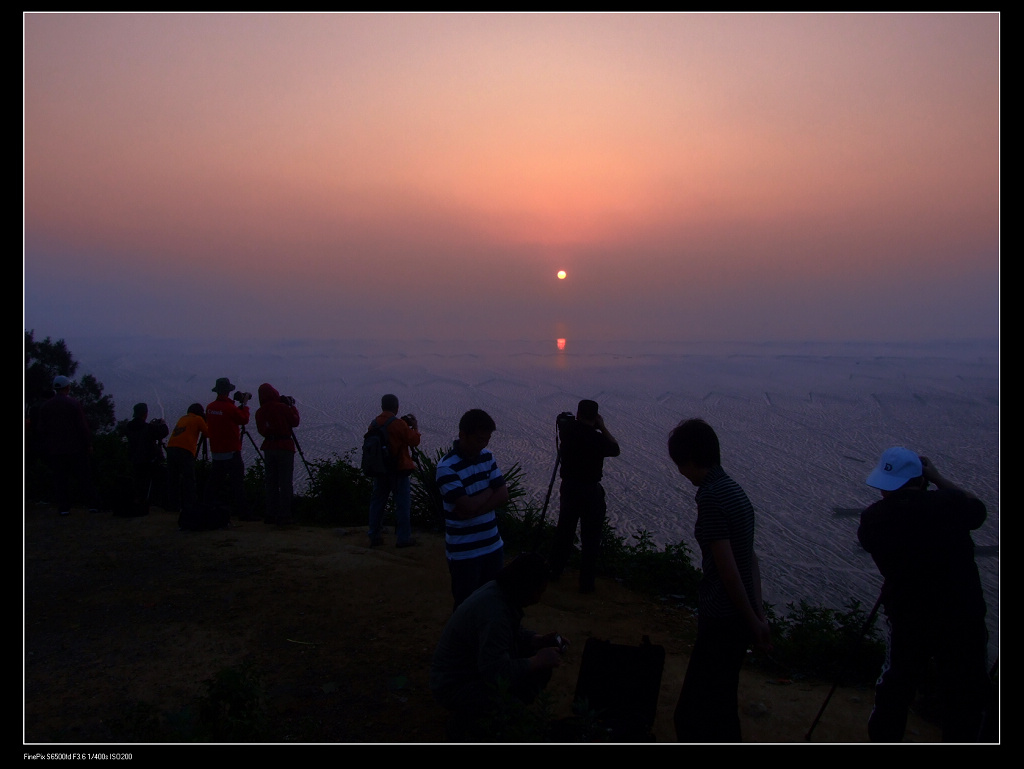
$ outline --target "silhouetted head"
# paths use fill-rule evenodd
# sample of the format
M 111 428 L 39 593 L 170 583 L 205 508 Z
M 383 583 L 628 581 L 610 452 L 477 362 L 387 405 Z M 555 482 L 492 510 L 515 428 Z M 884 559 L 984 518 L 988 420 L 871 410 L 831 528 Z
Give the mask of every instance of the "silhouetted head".
M 502 591 L 511 603 L 521 608 L 538 603 L 549 581 L 550 568 L 545 558 L 535 553 L 522 553 L 503 567 L 496 576 L 495 580 Z
M 381 406 L 383 411 L 397 414 L 399 407 L 399 399 L 393 394 L 387 394 L 381 397 Z
M 148 405 L 145 403 L 136 403 L 133 408 L 133 419 L 136 420 L 145 421 L 148 415 Z
M 494 421 L 486 412 L 481 409 L 471 409 L 462 416 L 459 423 L 459 433 L 478 433 L 483 432 L 492 433 L 497 429 Z
M 188 407 L 187 412 L 188 413 L 197 415 L 201 417 L 205 417 L 204 407 L 199 403 L 193 403 Z
M 598 402 L 591 400 L 586 399 L 578 401 L 577 420 L 588 422 L 592 422 L 598 417 Z
M 467 458 L 472 458 L 477 456 L 488 446 L 491 435 L 496 428 L 494 421 L 487 413 L 480 409 L 472 409 L 464 414 L 459 423 L 459 433 L 458 450 L 460 455 Z
M 682 421 L 670 434 L 668 445 L 669 455 L 680 473 L 695 485 L 700 485 L 709 470 L 721 464 L 719 440 L 714 430 L 703 419 L 695 418 Z
M 668 449 L 670 457 L 677 466 L 689 461 L 702 468 L 711 468 L 721 464 L 719 439 L 713 428 L 702 419 L 695 418 L 681 421 L 669 436 Z

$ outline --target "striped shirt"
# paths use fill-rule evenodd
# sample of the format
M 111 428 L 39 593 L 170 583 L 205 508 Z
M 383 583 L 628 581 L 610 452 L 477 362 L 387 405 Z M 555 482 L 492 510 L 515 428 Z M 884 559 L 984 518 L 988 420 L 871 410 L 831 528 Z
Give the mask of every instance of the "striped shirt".
M 735 616 L 739 613 L 726 592 L 712 554 L 711 542 L 728 539 L 751 606 L 757 608 L 753 586 L 754 536 L 754 510 L 744 491 L 719 465 L 710 470 L 701 483 L 696 493 L 697 513 L 694 535 L 701 549 L 703 578 L 699 588 L 699 611 L 702 616 L 721 618 Z
M 494 510 L 466 520 L 456 520 L 453 515 L 456 501 L 463 496 L 471 496 L 488 488 L 497 488 L 504 485 L 504 479 L 490 451 L 485 449 L 476 457 L 464 458 L 458 453 L 459 449 L 457 440 L 452 450 L 437 465 L 436 478 L 446 514 L 445 537 L 446 555 L 449 560 L 466 560 L 489 554 L 503 547 Z

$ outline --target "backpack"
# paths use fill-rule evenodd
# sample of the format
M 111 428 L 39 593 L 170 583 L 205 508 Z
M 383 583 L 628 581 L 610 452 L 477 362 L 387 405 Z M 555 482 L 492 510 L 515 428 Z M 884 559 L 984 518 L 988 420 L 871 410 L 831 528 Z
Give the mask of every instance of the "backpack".
M 391 455 L 388 427 L 397 417 L 392 416 L 382 425 L 378 424 L 376 420 L 372 422 L 363 439 L 361 460 L 361 471 L 370 478 L 381 478 L 393 473 L 396 466 L 397 458 Z

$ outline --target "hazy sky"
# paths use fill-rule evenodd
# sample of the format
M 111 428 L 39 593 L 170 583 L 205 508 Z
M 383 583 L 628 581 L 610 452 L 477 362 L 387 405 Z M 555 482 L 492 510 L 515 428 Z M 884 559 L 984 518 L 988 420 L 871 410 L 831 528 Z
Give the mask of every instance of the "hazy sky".
M 897 340 L 995 337 L 999 327 L 999 15 L 991 14 L 905 15 L 204 15 L 29 14 L 24 17 L 24 323 L 39 335 L 138 334 L 158 336 L 586 339 Z

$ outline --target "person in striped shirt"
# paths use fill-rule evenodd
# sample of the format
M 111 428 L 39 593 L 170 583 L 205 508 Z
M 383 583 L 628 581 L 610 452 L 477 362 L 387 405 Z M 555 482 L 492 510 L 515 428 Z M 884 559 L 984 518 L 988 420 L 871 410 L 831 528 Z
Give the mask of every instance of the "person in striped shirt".
M 479 587 L 494 578 L 503 566 L 503 543 L 497 526 L 496 509 L 505 505 L 509 498 L 506 482 L 487 446 L 496 426 L 492 418 L 482 409 L 470 409 L 459 421 L 459 435 L 452 448 L 437 465 L 436 479 L 445 510 L 445 544 L 455 609 Z
M 721 467 L 720 446 L 716 432 L 702 419 L 690 419 L 682 422 L 671 433 L 668 444 L 669 453 L 679 472 L 696 487 L 697 515 L 693 532 L 701 550 L 703 578 L 698 589 L 698 630 L 674 717 L 677 739 L 681 742 L 740 742 L 741 738 L 737 696 L 740 669 L 747 650 L 751 645 L 763 652 L 771 648 L 769 628 L 764 613 L 758 562 L 754 550 L 754 510 L 744 491 Z

